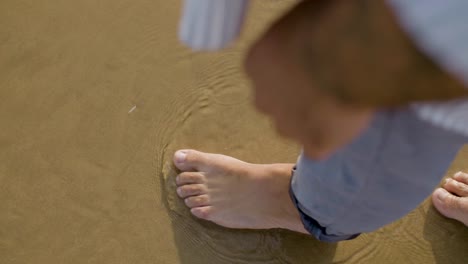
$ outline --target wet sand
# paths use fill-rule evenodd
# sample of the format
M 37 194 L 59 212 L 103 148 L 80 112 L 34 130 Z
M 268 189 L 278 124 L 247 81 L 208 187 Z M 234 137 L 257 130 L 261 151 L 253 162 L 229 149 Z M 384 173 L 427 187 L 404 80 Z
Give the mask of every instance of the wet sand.
M 2 0 L 0 7 L 0 263 L 180 263 L 184 264 L 233 263 L 468 263 L 468 228 L 440 216 L 427 201 L 404 219 L 373 233 L 363 235 L 353 241 L 334 244 L 320 243 L 309 237 L 282 230 L 254 231 L 226 229 L 192 218 L 174 193 L 174 173 L 170 158 L 174 150 L 181 147 L 197 148 L 205 151 L 220 152 L 253 162 L 294 162 L 298 151 L 298 146 L 276 136 L 268 120 L 251 108 L 249 84 L 241 70 L 243 54 L 248 46 L 260 32 L 293 2 L 271 0 L 255 1 L 242 40 L 222 53 L 194 54 L 179 44 L 176 35 L 180 1 L 155 0 L 47 1 Z M 468 168 L 468 148 L 464 149 L 448 173 Z

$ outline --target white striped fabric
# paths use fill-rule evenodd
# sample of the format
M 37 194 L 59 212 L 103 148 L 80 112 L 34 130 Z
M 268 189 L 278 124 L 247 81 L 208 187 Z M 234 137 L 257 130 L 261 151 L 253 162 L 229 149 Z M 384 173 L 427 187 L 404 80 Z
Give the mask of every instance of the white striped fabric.
M 444 69 L 453 74 L 465 83 L 468 89 L 468 0 L 387 0 L 389 4 L 394 10 L 402 26 L 412 38 L 416 45 Z M 468 99 L 438 104 L 415 104 L 413 107 L 422 119 L 449 130 L 466 135 L 468 136 Z
M 464 99 L 464 100 L 453 101 L 449 103 L 419 104 L 414 104 L 413 106 L 415 110 L 422 119 L 430 122 L 436 125 L 444 128 L 451 131 L 468 136 L 468 100 Z
M 185 0 L 182 20 L 179 29 L 179 37 L 181 41 L 193 49 L 199 51 L 203 50 L 210 51 L 222 49 L 234 40 L 240 32 L 248 4 L 247 0 Z

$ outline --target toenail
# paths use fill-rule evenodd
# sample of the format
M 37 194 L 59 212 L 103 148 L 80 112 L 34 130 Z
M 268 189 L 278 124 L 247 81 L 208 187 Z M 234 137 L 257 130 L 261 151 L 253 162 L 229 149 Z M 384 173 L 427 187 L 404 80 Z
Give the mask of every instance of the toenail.
M 461 171 L 458 172 L 454 174 L 454 178 L 458 178 L 462 176 L 462 174 L 465 174 Z
M 175 154 L 176 162 L 181 163 L 183 163 L 185 160 L 187 155 L 185 151 L 177 151 Z
M 451 180 L 447 178 L 447 179 L 444 180 L 444 185 L 448 183 L 448 182 Z
M 448 193 L 440 191 L 437 193 L 437 198 L 441 201 L 443 202 L 447 197 L 448 195 Z
M 181 188 L 177 188 L 177 190 L 176 190 L 179 195 L 182 195 L 182 189 Z

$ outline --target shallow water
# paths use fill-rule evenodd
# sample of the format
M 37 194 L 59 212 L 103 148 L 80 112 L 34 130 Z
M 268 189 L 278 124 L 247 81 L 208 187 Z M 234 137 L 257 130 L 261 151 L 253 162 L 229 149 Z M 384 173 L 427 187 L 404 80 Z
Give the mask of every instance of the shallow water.
M 179 44 L 176 37 L 180 1 L 142 0 L 62 1 L 54 0 L 46 1 L 2 0 L 0 6 L 0 263 L 326 263 L 465 263 L 468 258 L 468 229 L 454 221 L 443 219 L 427 202 L 399 222 L 350 242 L 334 244 L 320 243 L 309 237 L 282 230 L 257 231 L 229 230 L 192 218 L 175 194 L 173 181 L 175 173 L 170 163 L 173 150 L 183 147 L 197 148 L 205 151 L 220 152 L 253 162 L 293 162 L 298 152 L 298 146 L 276 136 L 269 121 L 252 109 L 249 84 L 242 72 L 242 58 L 247 47 L 270 21 L 286 9 L 293 1 L 255 0 L 242 40 L 225 52 L 210 54 L 194 54 Z M 468 168 L 468 148 L 449 172 Z

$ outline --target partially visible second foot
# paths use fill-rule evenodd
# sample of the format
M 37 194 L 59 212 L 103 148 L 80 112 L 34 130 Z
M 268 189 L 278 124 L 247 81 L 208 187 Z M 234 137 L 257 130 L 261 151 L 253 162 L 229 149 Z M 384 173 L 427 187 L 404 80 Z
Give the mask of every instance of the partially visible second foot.
M 178 195 L 183 199 L 193 215 L 199 218 L 211 221 L 222 226 L 233 228 L 256 229 L 282 228 L 304 233 L 308 233 L 303 226 L 298 212 L 291 200 L 289 194 L 289 185 L 293 164 L 283 164 L 261 165 L 247 163 L 225 155 L 205 153 L 193 150 L 178 150 L 174 156 L 174 165 L 183 172 L 176 177 Z
M 468 226 L 468 174 L 462 172 L 458 172 L 451 178 L 447 179 L 442 187 L 435 190 L 432 196 L 433 203 L 439 212 L 445 216 L 459 221 Z

